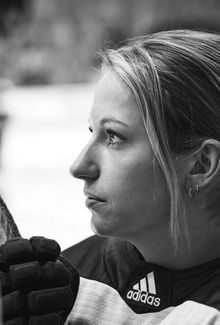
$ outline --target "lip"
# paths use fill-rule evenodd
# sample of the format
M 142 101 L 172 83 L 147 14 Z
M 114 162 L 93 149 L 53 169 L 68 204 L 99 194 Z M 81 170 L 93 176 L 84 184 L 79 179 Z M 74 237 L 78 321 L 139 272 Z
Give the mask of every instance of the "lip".
M 102 206 L 107 202 L 105 201 L 101 200 L 103 201 L 97 199 L 93 197 L 87 197 L 86 202 L 86 207 L 89 209 L 95 210 Z
M 107 202 L 101 198 L 100 197 L 86 191 L 84 191 L 84 193 L 87 197 L 86 202 L 86 207 L 93 210 L 98 208 L 102 206 Z
M 98 196 L 94 194 L 87 191 L 84 191 L 84 193 L 87 198 L 87 199 L 101 202 L 107 202 L 105 200 Z

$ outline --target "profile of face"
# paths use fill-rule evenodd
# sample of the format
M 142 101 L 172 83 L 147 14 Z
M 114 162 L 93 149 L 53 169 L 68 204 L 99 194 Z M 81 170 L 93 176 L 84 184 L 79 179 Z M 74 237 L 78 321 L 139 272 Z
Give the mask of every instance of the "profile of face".
M 170 199 L 165 179 L 157 163 L 154 153 L 151 148 L 141 115 L 135 99 L 132 93 L 125 83 L 120 80 L 112 71 L 106 71 L 98 83 L 89 119 L 90 124 L 91 138 L 71 167 L 72 176 L 82 179 L 85 183 L 84 192 L 87 198 L 86 203 L 92 214 L 92 227 L 98 235 L 111 236 L 134 241 L 143 236 L 153 236 L 169 226 L 169 219 Z

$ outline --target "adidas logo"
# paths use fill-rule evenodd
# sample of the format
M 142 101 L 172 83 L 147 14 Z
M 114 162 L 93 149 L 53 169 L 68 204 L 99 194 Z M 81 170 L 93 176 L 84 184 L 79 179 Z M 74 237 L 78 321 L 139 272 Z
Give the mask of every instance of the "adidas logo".
M 154 272 L 150 272 L 147 276 L 143 278 L 137 283 L 133 285 L 133 290 L 129 290 L 127 294 L 127 298 L 136 302 L 141 302 L 145 304 L 148 304 L 152 306 L 159 307 L 161 302 L 159 297 L 156 297 L 156 288 L 155 283 Z

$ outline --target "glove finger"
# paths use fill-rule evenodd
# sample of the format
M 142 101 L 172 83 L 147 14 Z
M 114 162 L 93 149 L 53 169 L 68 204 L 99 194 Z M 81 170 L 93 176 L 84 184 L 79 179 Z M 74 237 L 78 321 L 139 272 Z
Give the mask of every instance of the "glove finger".
M 3 316 L 4 320 L 12 319 L 12 318 L 20 316 L 25 314 L 27 308 L 26 304 L 26 300 L 24 294 L 20 291 L 15 291 L 11 293 L 2 297 L 2 302 Z
M 34 259 L 32 247 L 31 246 L 28 239 L 20 238 L 15 238 L 10 240 L 9 240 L 4 244 L 1 246 L 0 250 L 2 254 L 2 257 L 5 263 L 11 265 L 30 261 Z
M 11 320 L 4 322 L 4 325 L 27 325 L 28 323 L 27 324 L 27 319 L 23 317 L 19 317 L 15 318 Z
M 28 325 L 63 325 L 64 323 L 64 321 L 61 316 L 55 313 L 53 314 L 49 314 L 45 315 L 35 316 L 30 317 Z
M 69 286 L 69 287 L 72 291 L 73 296 L 72 305 L 68 306 L 66 306 L 65 312 L 61 313 L 64 319 L 68 316 L 76 299 L 76 297 L 78 292 L 79 284 L 79 277 L 78 273 L 62 255 L 60 256 L 59 256 L 57 261 L 53 264 L 50 262 L 46 263 L 42 268 L 42 272 L 43 278 L 45 283 L 49 284 L 50 282 L 51 287 L 58 286 L 62 284 L 64 285 L 62 286 Z
M 5 294 L 10 292 L 11 290 L 11 284 L 10 277 L 8 273 L 3 273 L 5 272 L 0 271 L 0 282 L 2 294 L 5 295 Z
M 32 291 L 32 292 L 28 294 L 27 299 L 28 309 L 31 314 L 35 314 L 50 313 L 59 311 L 62 312 L 68 310 L 66 309 L 71 310 L 72 307 L 74 302 L 74 298 L 72 290 L 68 287 L 59 287 L 61 288 L 42 289 L 44 290 Z
M 40 265 L 38 261 L 31 261 L 33 262 L 24 263 L 10 266 L 10 274 L 11 278 L 12 286 L 15 289 L 20 289 L 30 291 L 40 286 L 42 282 L 42 276 L 41 269 Z
M 71 285 L 73 281 L 73 277 L 74 275 L 70 269 L 68 269 L 64 263 L 59 260 L 55 261 L 57 262 L 48 262 L 44 264 L 41 268 L 42 272 L 42 277 L 44 282 L 47 286 L 54 287 L 58 287 Z
M 35 236 L 30 238 L 30 242 L 31 244 L 36 258 L 40 260 L 44 260 L 49 261 L 47 260 L 55 261 L 60 254 L 61 250 L 59 244 L 54 240 L 39 236 Z
M 4 258 L 1 248 L 0 249 L 0 270 L 6 272 L 8 271 L 8 266 Z

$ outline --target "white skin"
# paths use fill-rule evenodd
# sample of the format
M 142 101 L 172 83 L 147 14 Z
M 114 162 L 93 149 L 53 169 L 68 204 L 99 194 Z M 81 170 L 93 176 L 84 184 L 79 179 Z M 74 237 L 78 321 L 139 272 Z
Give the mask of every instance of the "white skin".
M 92 214 L 91 224 L 97 235 L 115 237 L 127 240 L 136 246 L 147 261 L 175 269 L 187 267 L 202 263 L 220 255 L 220 242 L 216 252 L 216 241 L 219 236 L 217 230 L 216 223 L 210 224 L 209 231 L 204 231 L 207 220 L 196 198 L 193 202 L 186 197 L 186 201 L 188 214 L 187 219 L 192 239 L 190 253 L 185 242 L 180 243 L 176 254 L 173 248 L 170 232 L 170 197 L 164 176 L 159 167 L 149 142 L 142 118 L 135 99 L 129 88 L 117 77 L 111 71 L 107 71 L 101 78 L 96 90 L 94 101 L 89 117 L 91 136 L 90 140 L 72 166 L 71 171 L 72 175 L 83 180 L 85 184 L 84 192 L 87 197 L 86 203 Z M 198 153 L 196 157 L 191 155 L 189 159 L 174 159 L 182 185 L 198 183 L 202 189 L 205 173 L 190 173 L 199 157 Z M 210 147 L 209 152 L 216 151 L 208 143 L 206 147 Z

